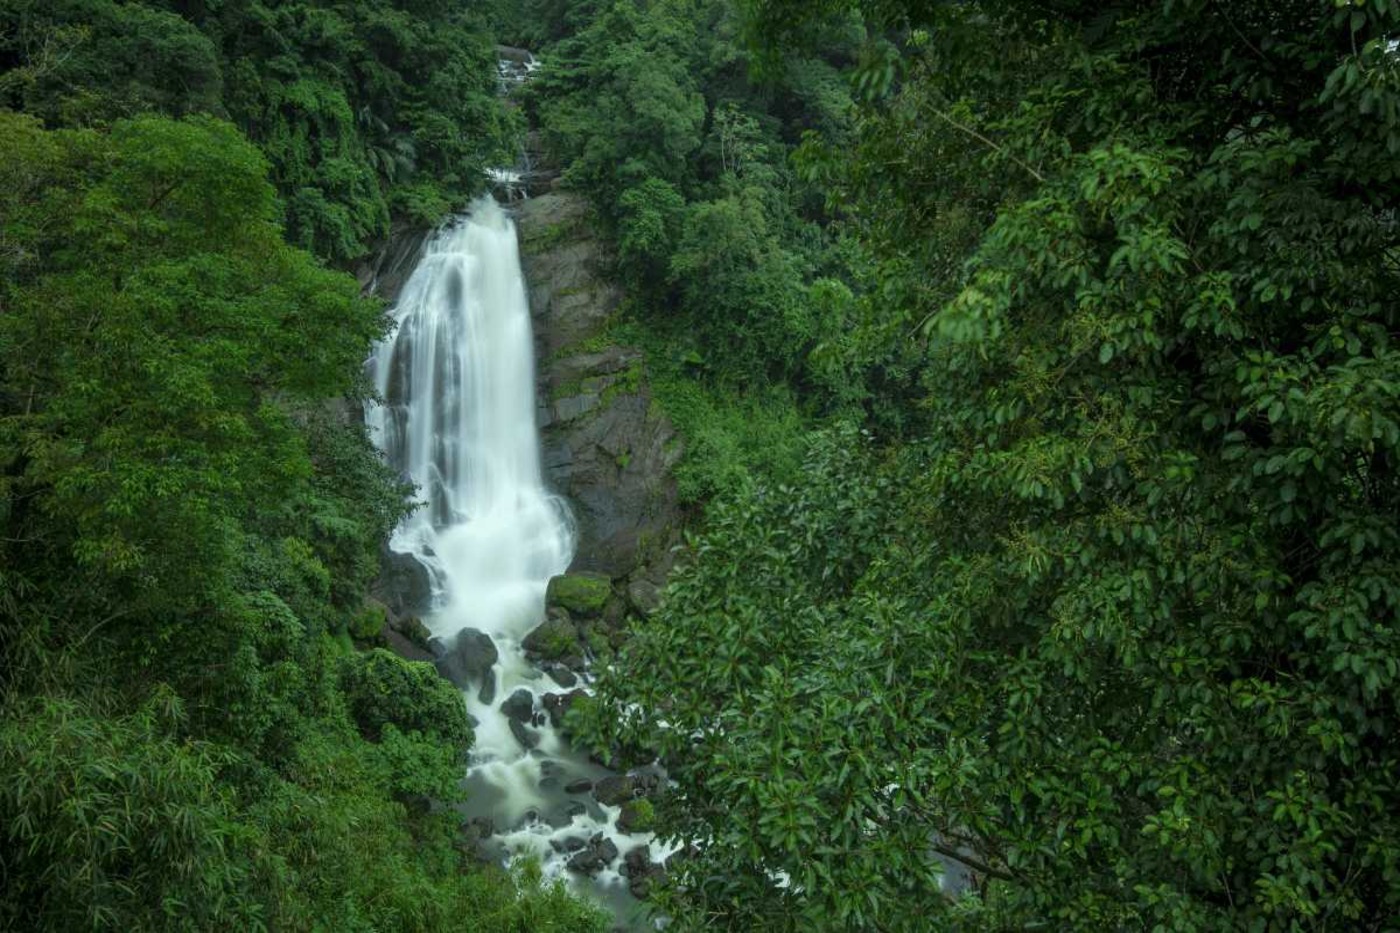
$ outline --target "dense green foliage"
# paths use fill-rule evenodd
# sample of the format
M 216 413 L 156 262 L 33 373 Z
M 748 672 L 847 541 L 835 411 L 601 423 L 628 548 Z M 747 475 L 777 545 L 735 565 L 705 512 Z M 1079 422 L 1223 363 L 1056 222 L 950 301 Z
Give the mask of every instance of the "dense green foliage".
M 810 284 L 832 252 L 815 215 L 805 217 L 800 207 L 809 195 L 787 167 L 787 155 L 806 127 L 824 127 L 833 142 L 845 131 L 844 105 L 850 101 L 835 69 L 819 57 L 784 59 L 772 87 L 755 87 L 746 80 L 749 63 L 730 4 L 716 0 L 678 0 L 656 3 L 631 1 L 602 4 L 575 33 L 565 27 L 583 16 L 572 4 L 567 15 L 536 12 L 547 32 L 565 35 L 547 49 L 526 97 L 552 153 L 565 167 L 564 184 L 588 194 L 617 243 L 618 274 L 651 325 L 665 335 L 670 347 L 714 368 L 713 380 L 735 382 L 779 380 L 802 385 L 805 351 L 837 329 L 842 322 L 819 316 L 824 305 L 808 296 Z
M 631 301 L 614 335 L 645 347 L 655 396 L 687 437 L 682 492 L 709 507 L 684 564 L 571 723 L 609 751 L 659 749 L 676 786 L 634 812 L 695 849 L 673 867 L 659 902 L 680 929 L 929 929 L 1384 930 L 1400 915 L 1400 319 L 1400 7 L 1391 0 L 1064 2 L 900 0 L 520 0 L 476 7 L 440 0 L 0 0 L 0 537 L 0 927 L 597 930 L 598 916 L 526 870 L 513 878 L 466 864 L 450 810 L 471 733 L 459 695 L 428 670 L 369 647 L 380 617 L 363 597 L 406 492 L 326 399 L 355 395 L 358 365 L 385 324 L 379 309 L 314 258 L 353 258 L 398 215 L 433 220 L 479 186 L 481 165 L 508 143 L 516 120 L 495 103 L 486 21 L 508 23 L 545 61 L 523 100 L 570 186 L 591 198 Z
M 149 110 L 178 115 L 201 112 L 229 118 L 264 150 L 280 195 L 291 241 L 333 259 L 355 258 L 386 233 L 392 214 L 433 224 L 483 186 L 483 169 L 512 148 L 513 123 L 495 99 L 494 55 L 481 15 L 448 0 L 236 0 L 227 3 L 210 0 L 2 0 L 0 14 L 0 105 L 32 112 L 52 127 L 99 126 Z
M 830 292 L 848 326 L 817 345 L 797 343 L 787 373 L 844 373 L 832 392 L 873 434 L 850 427 L 813 435 L 804 471 L 786 485 L 736 482 L 721 496 L 659 612 L 637 627 L 588 726 L 600 740 L 662 749 L 679 788 L 657 811 L 663 827 L 701 847 L 673 882 L 668 906 L 684 926 L 753 929 L 1385 929 L 1400 912 L 1400 691 L 1400 416 L 1399 295 L 1400 9 L 1386 0 L 1339 3 L 895 3 L 860 4 L 871 30 L 850 76 L 859 105 L 849 146 L 808 139 L 795 160 L 799 177 L 826 188 L 845 244 Z M 670 256 L 657 277 L 734 269 L 717 257 L 755 228 L 741 192 L 695 206 L 681 178 L 644 181 L 593 173 L 587 183 L 616 191 L 623 260 Z M 761 0 L 749 9 L 766 68 L 787 42 L 819 42 L 858 5 Z M 745 311 L 788 334 L 788 304 L 749 293 Z M 973 871 L 963 896 L 946 897 L 937 879 L 943 861 Z M 690 112 L 675 107 L 649 143 L 667 152 Z M 625 171 L 629 161 L 612 151 L 573 164 Z M 617 5 L 662 25 L 669 5 Z M 687 309 L 680 275 L 662 308 Z M 729 356 L 722 340 L 701 349 L 710 361 Z
M 452 929 L 464 923 L 517 931 L 597 929 L 602 919 L 558 888 L 476 867 L 456 844 L 455 802 L 470 732 L 461 695 L 431 669 L 379 651 L 344 651 L 349 626 L 363 634 L 364 592 L 378 570 L 378 546 L 405 511 L 405 493 L 358 426 L 332 411 L 326 400 L 354 395 L 367 349 L 386 327 L 378 304 L 361 298 L 356 283 L 284 241 L 267 160 L 231 125 L 206 116 L 120 118 L 101 129 L 47 130 L 32 116 L 0 112 L 0 682 L 0 927 L 33 929 Z

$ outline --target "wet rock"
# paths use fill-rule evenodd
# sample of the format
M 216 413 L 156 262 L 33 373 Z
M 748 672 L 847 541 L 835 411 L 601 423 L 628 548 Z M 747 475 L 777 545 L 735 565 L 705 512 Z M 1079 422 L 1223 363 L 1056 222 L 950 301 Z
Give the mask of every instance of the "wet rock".
M 438 669 L 443 676 L 461 689 L 469 689 L 472 684 L 484 681 L 499 657 L 498 650 L 489 635 L 476 629 L 461 630 L 444 652 L 441 639 L 433 638 L 429 644 L 435 654 L 441 651 L 437 661 Z M 494 677 L 490 689 L 494 695 Z
M 491 704 L 494 700 L 497 689 L 497 683 L 494 670 L 489 670 L 484 676 L 481 688 L 478 693 L 478 698 L 481 703 L 487 705 Z
M 588 843 L 584 837 L 578 836 L 571 836 L 561 839 L 551 839 L 550 844 L 553 849 L 558 852 L 577 852 L 585 848 Z
M 595 875 L 618 857 L 618 849 L 614 843 L 599 833 L 592 837 L 585 848 L 573 856 L 567 863 L 569 869 L 582 874 Z
M 663 866 L 652 861 L 649 845 L 644 845 L 628 851 L 624 857 L 620 873 L 629 880 L 629 892 L 639 900 L 644 900 L 649 896 L 655 885 L 666 873 Z
M 430 228 L 395 225 L 388 237 L 376 250 L 356 265 L 353 271 L 365 293 L 379 296 L 392 304 L 396 300 L 416 265 L 425 243 L 434 231 Z
M 586 808 L 581 802 L 572 801 L 567 803 L 548 817 L 547 822 L 555 828 L 563 828 L 571 824 L 576 816 L 586 814 Z
M 509 724 L 510 730 L 519 743 L 527 750 L 535 748 L 540 743 L 540 735 L 536 732 L 515 719 L 510 719 Z
M 372 594 L 396 616 L 409 616 L 424 612 L 431 608 L 432 596 L 432 577 L 428 568 L 411 555 L 391 551 L 386 545 L 381 552 L 381 574 L 372 587 Z
M 618 806 L 632 799 L 635 795 L 636 790 L 633 778 L 628 775 L 611 775 L 598 781 L 594 788 L 594 796 L 600 803 L 610 806 Z
M 566 689 L 576 686 L 579 679 L 575 673 L 561 663 L 551 663 L 545 665 L 544 670 L 558 685 Z
M 564 786 L 565 793 L 574 794 L 582 794 L 591 791 L 593 787 L 593 782 L 585 778 L 572 781 Z
M 547 694 L 543 697 L 542 702 L 555 729 L 561 727 L 567 712 L 579 698 L 585 696 L 584 690 L 573 690 L 563 694 L 553 693 Z
M 570 660 L 579 659 L 582 650 L 577 630 L 567 613 L 552 612 L 543 622 L 527 635 L 523 642 L 526 655 L 532 659 L 570 666 Z
M 629 850 L 624 857 L 620 873 L 625 877 L 630 878 L 646 871 L 654 864 L 651 859 L 649 844 L 637 847 Z
M 570 613 L 586 617 L 595 617 L 601 614 L 612 595 L 611 580 L 607 575 L 592 573 L 571 573 L 557 576 L 549 581 L 546 597 L 547 606 L 562 608 Z
M 534 708 L 534 695 L 527 689 L 518 687 L 501 705 L 500 709 L 501 713 L 511 720 L 526 723 L 531 721 Z
M 683 451 L 673 427 L 652 402 L 643 355 L 638 349 L 614 344 L 599 347 L 595 339 L 604 333 L 623 295 L 603 271 L 609 264 L 608 250 L 585 197 L 552 191 L 523 202 L 516 210 L 522 258 L 535 325 L 540 399 L 568 400 L 569 420 L 542 419 L 543 463 L 552 486 L 568 496 L 578 521 L 579 541 L 577 570 L 599 571 L 620 578 L 646 566 L 649 579 L 662 580 L 672 561 L 672 548 L 679 540 L 681 513 L 673 468 Z M 588 404 L 575 404 L 583 396 Z

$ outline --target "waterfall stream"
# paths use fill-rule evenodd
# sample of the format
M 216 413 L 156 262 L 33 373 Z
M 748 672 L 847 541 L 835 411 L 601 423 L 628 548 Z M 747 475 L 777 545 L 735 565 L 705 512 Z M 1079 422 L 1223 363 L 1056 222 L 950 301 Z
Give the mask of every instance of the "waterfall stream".
M 547 581 L 568 569 L 575 549 L 574 527 L 565 501 L 547 491 L 542 479 L 536 416 L 532 333 L 514 223 L 489 196 L 430 239 L 393 312 L 397 330 L 376 349 L 368 368 L 384 404 L 368 408 L 366 422 L 391 464 L 411 478 L 425 504 L 395 531 L 390 547 L 418 558 L 433 574 L 435 610 L 424 621 L 440 646 L 452 647 L 459 637 L 489 638 L 497 657 L 463 693 L 475 726 L 475 742 L 466 777 L 468 800 L 463 816 L 489 828 L 481 847 L 487 855 L 504 861 L 525 855 L 539 858 L 547 875 L 565 877 L 574 885 L 591 884 L 593 894 L 624 919 L 637 909 L 619 872 L 628 853 L 652 842 L 650 834 L 626 834 L 616 828 L 620 808 L 603 805 L 588 791 L 612 773 L 571 749 L 544 710 L 543 697 L 573 687 L 572 675 L 543 673 L 528 661 L 521 642 L 544 618 Z M 583 851 L 608 855 L 591 882 L 568 864 Z

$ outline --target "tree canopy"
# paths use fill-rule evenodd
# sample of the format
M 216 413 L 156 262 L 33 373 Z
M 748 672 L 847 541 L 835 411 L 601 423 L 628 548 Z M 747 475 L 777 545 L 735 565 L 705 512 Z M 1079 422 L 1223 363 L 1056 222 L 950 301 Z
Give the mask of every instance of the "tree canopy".
M 854 147 L 839 150 L 813 136 L 797 152 L 796 173 L 825 187 L 840 231 L 860 244 L 841 278 L 855 302 L 851 333 L 823 348 L 857 379 L 865 415 L 811 439 L 805 468 L 786 483 L 744 484 L 720 496 L 659 612 L 641 624 L 609 677 L 591 730 L 600 741 L 661 750 L 679 784 L 660 820 L 699 849 L 673 889 L 676 916 L 744 928 L 1382 929 L 1400 908 L 1396 676 L 1400 675 L 1397 554 L 1397 178 L 1400 143 L 1400 11 L 1388 2 L 1111 4 L 913 3 L 798 5 L 773 0 L 750 5 L 750 35 L 779 56 L 864 13 L 869 35 L 849 73 L 857 103 Z M 940 886 L 939 872 L 971 880 L 959 895 Z

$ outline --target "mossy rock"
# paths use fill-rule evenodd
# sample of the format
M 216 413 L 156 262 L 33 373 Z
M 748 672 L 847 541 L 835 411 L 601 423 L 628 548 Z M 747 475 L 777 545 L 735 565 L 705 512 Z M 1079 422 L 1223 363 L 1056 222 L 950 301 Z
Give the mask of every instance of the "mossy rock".
M 524 639 L 523 646 L 530 657 L 546 661 L 563 662 L 574 659 L 580 652 L 580 645 L 577 630 L 566 614 L 557 613 L 552 614 Z
M 624 802 L 617 823 L 618 829 L 625 833 L 640 833 L 653 831 L 655 825 L 655 813 L 654 806 L 651 801 L 644 798 L 639 798 Z
M 605 575 L 593 573 L 571 573 L 552 578 L 549 582 L 547 593 L 547 605 L 560 607 L 580 616 L 595 616 L 601 613 L 612 595 L 611 579 Z

